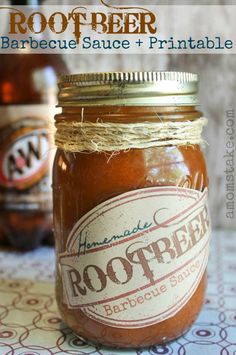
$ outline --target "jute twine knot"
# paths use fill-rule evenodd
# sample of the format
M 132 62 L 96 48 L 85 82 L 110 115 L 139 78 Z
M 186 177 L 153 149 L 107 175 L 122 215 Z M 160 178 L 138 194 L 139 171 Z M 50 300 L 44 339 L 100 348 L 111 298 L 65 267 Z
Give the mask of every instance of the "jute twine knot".
M 126 124 L 122 123 L 98 122 L 58 121 L 56 125 L 55 143 L 57 147 L 68 152 L 117 152 L 123 150 L 148 148 L 152 147 L 190 145 L 201 144 L 204 142 L 201 135 L 203 128 L 207 123 L 207 119 L 202 117 L 192 121 L 172 122 L 167 122 L 163 121 L 159 122 L 128 123 Z

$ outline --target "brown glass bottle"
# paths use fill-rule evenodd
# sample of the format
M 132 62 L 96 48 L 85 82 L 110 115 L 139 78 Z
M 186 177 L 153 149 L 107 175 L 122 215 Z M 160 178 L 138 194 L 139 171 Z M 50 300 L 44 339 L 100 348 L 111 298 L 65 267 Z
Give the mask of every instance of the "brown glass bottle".
M 50 175 L 52 155 L 47 153 L 52 150 L 49 131 L 49 122 L 53 115 L 50 110 L 56 99 L 56 92 L 57 76 L 66 72 L 66 66 L 60 55 L 36 54 L 1 54 L 0 63 L 0 170 L 0 197 L 1 225 L 5 234 L 12 244 L 19 249 L 27 250 L 35 248 L 45 239 L 51 237 L 52 233 Z M 28 5 L 28 1 L 15 2 L 11 5 Z

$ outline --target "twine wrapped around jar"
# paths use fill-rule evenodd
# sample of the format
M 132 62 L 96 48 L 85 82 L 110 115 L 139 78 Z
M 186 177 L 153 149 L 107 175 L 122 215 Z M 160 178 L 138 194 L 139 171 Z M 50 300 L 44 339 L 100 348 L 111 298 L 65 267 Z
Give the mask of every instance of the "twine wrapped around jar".
M 173 145 L 177 146 L 186 145 L 200 145 L 204 142 L 201 135 L 203 128 L 207 123 L 207 119 L 202 117 L 195 120 L 178 122 L 168 121 L 134 123 L 120 123 L 72 121 L 60 121 L 56 122 L 55 144 L 59 148 L 69 152 L 115 152 L 132 149 L 139 149 Z

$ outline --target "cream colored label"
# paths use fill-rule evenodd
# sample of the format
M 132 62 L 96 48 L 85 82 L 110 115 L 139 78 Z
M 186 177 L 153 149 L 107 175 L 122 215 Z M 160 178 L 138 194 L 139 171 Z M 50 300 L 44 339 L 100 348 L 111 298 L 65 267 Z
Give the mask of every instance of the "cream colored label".
M 53 123 L 53 118 L 56 113 L 55 104 L 45 105 L 47 104 L 40 104 L 36 105 L 6 105 L 0 106 L 0 127 L 6 126 L 10 124 L 11 123 L 21 120 L 24 118 L 30 118 L 34 119 L 41 118 L 45 119 L 48 123 Z
M 60 267 L 64 290 L 64 299 L 69 308 L 79 308 L 89 317 L 110 326 L 124 328 L 140 328 L 160 322 L 173 316 L 183 308 L 196 290 L 206 268 L 208 256 L 210 229 L 209 213 L 207 203 L 207 190 L 201 192 L 190 189 L 174 187 L 157 187 L 131 191 L 111 199 L 97 206 L 78 221 L 70 233 L 65 253 L 60 255 Z

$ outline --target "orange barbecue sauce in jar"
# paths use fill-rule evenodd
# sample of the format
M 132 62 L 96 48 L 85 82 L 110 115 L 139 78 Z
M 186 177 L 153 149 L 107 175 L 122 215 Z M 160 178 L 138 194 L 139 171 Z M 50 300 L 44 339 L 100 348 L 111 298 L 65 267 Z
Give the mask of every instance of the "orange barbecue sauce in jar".
M 205 161 L 201 148 L 201 133 L 206 121 L 197 107 L 198 78 L 196 74 L 171 72 L 135 72 L 131 73 L 90 73 L 63 77 L 60 82 L 59 104 L 62 108 L 62 113 L 56 116 L 56 144 L 58 148 L 54 164 L 53 184 L 54 204 L 54 224 L 57 258 L 56 295 L 59 309 L 63 319 L 79 336 L 94 343 L 117 347 L 142 347 L 165 343 L 178 337 L 189 329 L 197 317 L 204 303 L 210 229 L 209 213 L 207 205 L 207 193 L 208 179 Z

